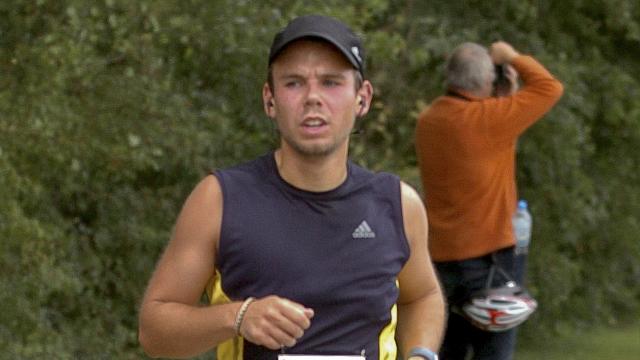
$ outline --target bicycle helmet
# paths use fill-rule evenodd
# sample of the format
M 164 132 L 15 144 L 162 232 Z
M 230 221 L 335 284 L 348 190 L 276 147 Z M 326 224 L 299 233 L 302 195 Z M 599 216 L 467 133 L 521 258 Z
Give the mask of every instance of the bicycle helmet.
M 477 293 L 461 306 L 459 312 L 473 324 L 477 327 L 486 331 L 497 332 L 506 331 L 519 325 L 525 321 L 537 308 L 537 302 L 524 290 L 513 281 L 509 281 L 503 286 L 496 288 L 485 289 Z

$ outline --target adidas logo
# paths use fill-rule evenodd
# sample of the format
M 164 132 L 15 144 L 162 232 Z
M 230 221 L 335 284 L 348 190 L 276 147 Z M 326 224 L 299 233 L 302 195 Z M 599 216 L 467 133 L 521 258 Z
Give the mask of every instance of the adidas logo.
M 373 232 L 369 225 L 366 221 L 362 221 L 359 226 L 355 229 L 351 236 L 354 238 L 375 238 L 375 232 Z

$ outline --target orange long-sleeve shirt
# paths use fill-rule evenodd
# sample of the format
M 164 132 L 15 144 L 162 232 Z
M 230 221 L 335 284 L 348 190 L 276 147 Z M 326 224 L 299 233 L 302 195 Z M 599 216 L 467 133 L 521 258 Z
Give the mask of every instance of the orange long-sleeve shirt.
M 464 97 L 440 96 L 420 114 L 416 128 L 416 148 L 429 220 L 430 234 L 429 248 L 434 261 L 462 260 L 484 255 L 514 244 L 511 218 L 516 208 L 517 196 L 515 176 L 516 141 L 521 134 L 544 115 L 561 97 L 563 90 L 562 84 L 551 75 L 543 66 L 530 56 L 519 55 L 510 63 L 517 71 L 523 82 L 523 87 L 513 95 L 505 97 L 478 98 L 466 93 L 461 93 Z

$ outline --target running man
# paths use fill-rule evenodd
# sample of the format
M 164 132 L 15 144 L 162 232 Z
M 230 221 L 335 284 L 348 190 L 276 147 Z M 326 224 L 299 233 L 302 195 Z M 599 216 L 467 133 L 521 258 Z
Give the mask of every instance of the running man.
M 290 354 L 323 355 L 348 355 L 360 359 L 395 359 L 399 351 L 405 358 L 436 360 L 444 323 L 444 301 L 428 252 L 428 222 L 423 204 L 417 192 L 390 173 L 372 173 L 348 160 L 349 139 L 356 119 L 368 113 L 374 89 L 364 77 L 365 53 L 360 40 L 345 24 L 329 17 L 312 15 L 297 18 L 274 37 L 269 57 L 268 79 L 262 90 L 265 114 L 278 126 L 280 147 L 254 160 L 228 169 L 218 170 L 203 179 L 189 196 L 177 220 L 175 231 L 151 278 L 140 309 L 139 338 L 146 353 L 154 357 L 191 357 L 217 347 L 217 359 L 278 359 Z M 212 301 L 207 307 L 198 304 L 205 287 Z

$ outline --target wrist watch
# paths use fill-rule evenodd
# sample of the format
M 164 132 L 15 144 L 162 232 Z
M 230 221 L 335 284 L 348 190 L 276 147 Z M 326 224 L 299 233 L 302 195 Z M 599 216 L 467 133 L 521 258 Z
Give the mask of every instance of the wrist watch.
M 408 355 L 408 358 L 415 356 L 421 357 L 426 360 L 438 360 L 439 358 L 437 354 L 433 351 L 427 348 L 423 347 L 416 347 L 412 349 L 411 350 Z

